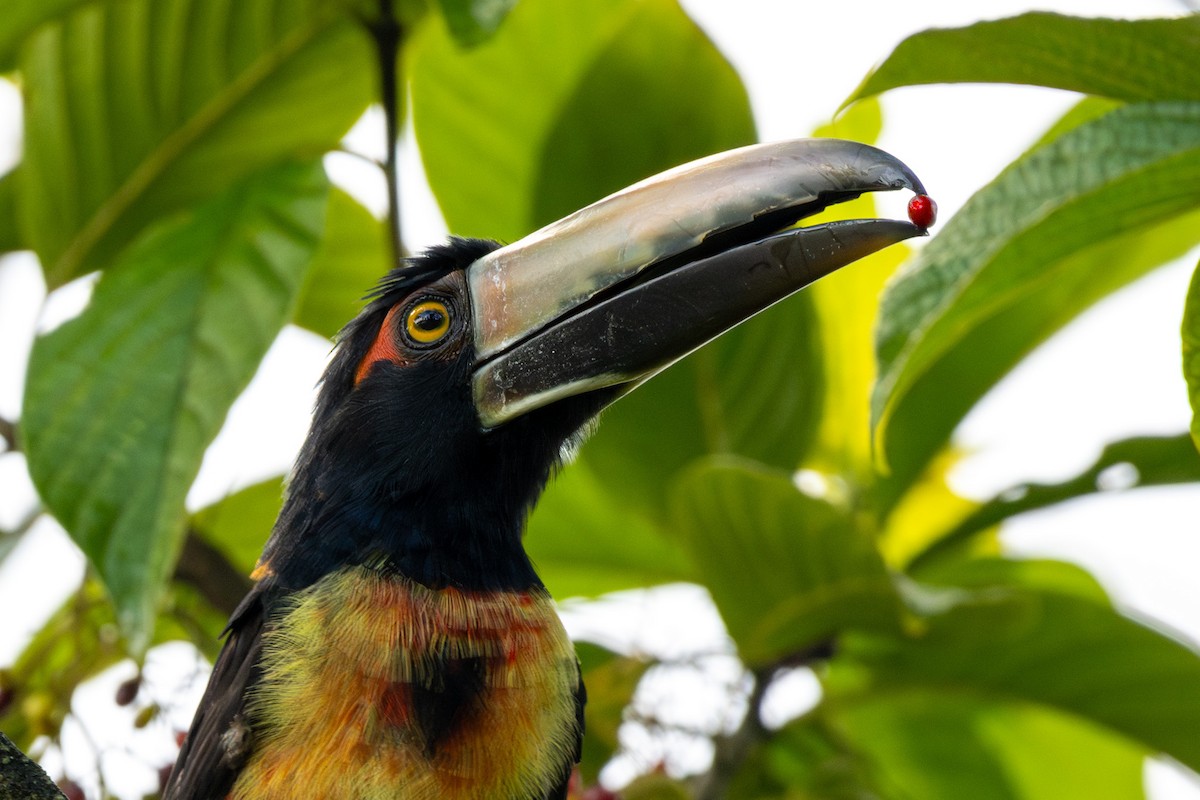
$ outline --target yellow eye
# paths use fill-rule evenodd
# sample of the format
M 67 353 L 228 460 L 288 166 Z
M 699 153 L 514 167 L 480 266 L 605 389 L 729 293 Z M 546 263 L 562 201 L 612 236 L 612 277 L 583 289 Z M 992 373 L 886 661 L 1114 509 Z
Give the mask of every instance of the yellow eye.
M 425 300 L 418 303 L 409 309 L 405 323 L 406 332 L 412 341 L 418 344 L 431 344 L 435 343 L 445 336 L 450 328 L 450 312 L 445 303 L 437 300 Z

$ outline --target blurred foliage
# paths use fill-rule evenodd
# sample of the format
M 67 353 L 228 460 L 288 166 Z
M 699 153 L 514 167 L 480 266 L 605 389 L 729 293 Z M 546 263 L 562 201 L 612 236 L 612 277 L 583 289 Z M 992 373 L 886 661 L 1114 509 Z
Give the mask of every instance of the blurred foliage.
M 1142 796 L 1142 758 L 1159 753 L 1200 771 L 1200 655 L 1193 645 L 1119 613 L 1087 572 L 1053 561 L 1012 561 L 997 547 L 996 526 L 1010 517 L 1095 493 L 1200 480 L 1200 462 L 1186 435 L 1114 442 L 1088 471 L 1055 486 L 1022 485 L 975 504 L 948 488 L 952 431 L 982 396 L 1039 344 L 1095 302 L 1200 242 L 1200 16 L 1130 22 L 1035 14 L 911 36 L 868 76 L 824 135 L 874 141 L 883 123 L 875 95 L 901 85 L 998 80 L 1073 89 L 1089 96 L 964 207 L 916 257 L 899 245 L 825 279 L 687 358 L 616 404 L 531 515 L 527 544 L 548 585 L 560 598 L 684 581 L 708 588 L 739 658 L 758 683 L 741 727 L 713 735 L 714 770 L 692 782 L 651 770 L 626 789 L 626 797 L 1132 798 Z M 0 181 L 0 251 L 34 250 L 50 287 L 99 272 L 92 303 L 77 319 L 37 339 L 30 364 L 20 436 L 42 501 L 91 560 L 90 577 L 0 675 L 0 725 L 22 748 L 59 733 L 78 684 L 152 644 L 182 639 L 213 655 L 222 621 L 198 592 L 170 579 L 185 535 L 200 537 L 242 574 L 251 569 L 280 504 L 280 478 L 249 487 L 188 518 L 182 503 L 207 446 L 279 329 L 289 322 L 332 336 L 389 259 L 384 226 L 348 194 L 329 188 L 317 165 L 366 108 L 378 83 L 367 27 L 390 9 L 403 27 L 402 69 L 424 168 L 453 233 L 512 240 L 623 185 L 695 157 L 754 141 L 754 120 L 741 78 L 673 0 L 442 0 L 438 3 L 362 0 L 9 0 L 0 21 L 0 70 L 15 73 L 26 102 L 24 160 Z M 583 775 L 590 784 L 615 755 L 647 661 L 580 643 L 590 698 Z M 795 665 L 810 666 L 823 687 L 818 705 L 777 731 L 757 723 L 766 682 Z M 1193 281 L 1183 325 L 1184 371 L 1200 418 L 1200 278 Z M 875 215 L 868 196 L 817 217 Z

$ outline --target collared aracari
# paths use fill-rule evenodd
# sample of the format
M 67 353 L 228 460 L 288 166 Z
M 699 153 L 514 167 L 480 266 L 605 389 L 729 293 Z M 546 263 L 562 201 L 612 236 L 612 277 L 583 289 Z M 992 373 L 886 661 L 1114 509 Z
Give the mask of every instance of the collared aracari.
M 309 435 L 290 478 L 285 504 L 253 576 L 256 584 L 229 620 L 227 638 L 165 791 L 167 800 L 350 798 L 521 800 L 562 799 L 580 751 L 584 691 L 573 649 L 521 542 L 525 518 L 565 450 L 605 405 L 705 342 L 826 273 L 924 229 L 908 222 L 873 219 L 788 228 L 800 219 L 865 192 L 906 188 L 923 195 L 919 180 L 898 160 L 872 147 L 838 140 L 799 140 L 744 148 L 684 165 L 608 197 L 509 246 L 458 237 L 425 252 L 384 277 L 363 311 L 345 327 L 322 381 Z

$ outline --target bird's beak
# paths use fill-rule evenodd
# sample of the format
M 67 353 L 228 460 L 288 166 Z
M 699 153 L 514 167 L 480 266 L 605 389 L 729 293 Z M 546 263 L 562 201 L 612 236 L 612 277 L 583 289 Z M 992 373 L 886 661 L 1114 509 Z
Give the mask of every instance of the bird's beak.
M 925 231 L 906 221 L 868 219 L 781 230 L 831 205 L 874 191 L 906 188 L 923 195 L 921 181 L 901 162 L 877 148 L 843 140 L 813 139 L 750 146 L 696 161 L 635 184 L 474 262 L 467 270 L 477 358 L 473 379 L 474 399 L 482 425 L 487 429 L 566 397 L 603 388 L 633 386 L 751 316 L 843 265 Z

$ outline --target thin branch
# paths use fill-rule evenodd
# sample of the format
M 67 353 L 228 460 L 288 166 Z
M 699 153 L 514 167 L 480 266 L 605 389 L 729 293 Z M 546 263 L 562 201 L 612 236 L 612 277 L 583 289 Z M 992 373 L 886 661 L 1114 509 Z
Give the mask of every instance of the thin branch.
M 721 800 L 727 797 L 730 783 L 753 750 L 767 738 L 767 732 L 761 721 L 762 702 L 776 669 L 769 667 L 752 672 L 753 684 L 747 700 L 746 713 L 739 728 L 731 734 L 719 737 L 714 742 L 715 747 L 712 768 L 696 780 L 694 797 L 698 800 Z
M 221 552 L 205 541 L 193 530 L 189 530 L 175 572 L 175 578 L 194 586 L 211 605 L 227 615 L 231 615 L 252 587 L 251 581 L 233 566 Z
M 399 116 L 398 97 L 399 78 L 398 73 L 399 54 L 403 31 L 393 12 L 393 0 L 380 0 L 380 14 L 378 19 L 367 25 L 376 43 L 380 81 L 381 101 L 384 109 L 387 144 L 385 171 L 389 203 L 388 219 L 394 264 L 398 266 L 404 256 L 401 231 L 398 167 Z
M 729 735 L 717 737 L 714 741 L 715 749 L 712 766 L 708 772 L 698 777 L 695 783 L 695 800 L 721 800 L 727 796 L 730 784 L 755 748 L 767 740 L 769 734 L 762 722 L 762 708 L 766 693 L 776 675 L 782 670 L 828 660 L 834 654 L 834 641 L 827 640 L 818 642 L 775 663 L 752 671 L 753 685 L 747 699 L 746 713 L 738 729 Z
M 4 441 L 7 452 L 20 452 L 20 446 L 16 423 L 7 419 L 0 417 L 0 440 Z

